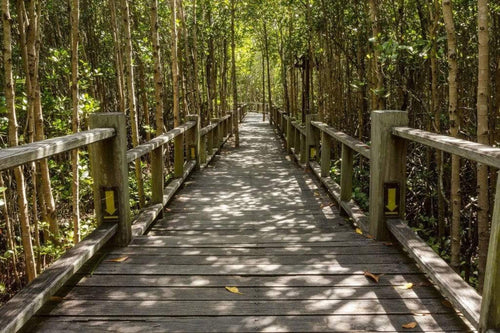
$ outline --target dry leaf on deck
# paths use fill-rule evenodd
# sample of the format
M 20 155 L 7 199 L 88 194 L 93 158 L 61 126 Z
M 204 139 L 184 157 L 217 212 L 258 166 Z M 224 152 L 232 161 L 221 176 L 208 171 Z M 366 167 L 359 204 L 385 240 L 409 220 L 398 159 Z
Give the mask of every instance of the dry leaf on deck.
M 383 245 L 388 246 L 393 246 L 393 243 L 391 242 L 383 242 Z
M 363 233 L 361 229 L 360 228 L 356 228 L 355 231 L 357 233 L 361 235 L 363 235 Z
M 452 308 L 453 308 L 453 306 L 451 302 L 447 300 L 443 300 L 442 303 L 445 307 Z
M 244 293 L 241 293 L 237 287 L 234 287 L 226 286 L 225 289 L 232 293 L 237 294 L 243 295 L 242 294 Z
M 105 261 L 108 262 L 113 262 L 120 263 L 126 261 L 128 258 L 128 256 L 124 256 L 124 257 L 115 258 L 107 260 Z
M 64 298 L 63 297 L 55 296 L 51 296 L 50 299 L 50 301 L 56 302 L 60 302 L 63 301 Z
M 401 289 L 412 289 L 414 287 L 413 283 L 409 283 L 405 284 L 402 286 L 401 285 Z
M 379 282 L 380 276 L 381 275 L 377 275 L 367 271 L 365 271 L 364 274 L 364 276 L 368 277 L 377 283 Z
M 403 323 L 402 328 L 411 329 L 415 328 L 417 325 L 417 323 L 415 322 L 409 322 L 411 323 L 404 324 Z

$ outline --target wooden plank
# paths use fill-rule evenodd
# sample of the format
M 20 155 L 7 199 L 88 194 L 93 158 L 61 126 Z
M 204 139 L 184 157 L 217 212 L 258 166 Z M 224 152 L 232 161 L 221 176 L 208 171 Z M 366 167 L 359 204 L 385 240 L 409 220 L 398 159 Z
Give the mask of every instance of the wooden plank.
M 235 235 L 188 237 L 170 236 L 141 236 L 134 239 L 133 244 L 139 245 L 158 246 L 170 246 L 184 244 L 193 244 L 197 245 L 206 244 L 242 244 L 251 242 L 256 244 L 271 243 L 310 243 L 337 242 L 359 240 L 363 240 L 367 242 L 373 241 L 368 239 L 351 231 L 345 232 L 327 233 L 319 235 L 289 235 L 271 234 L 266 236 L 254 235 Z
M 335 274 L 327 275 L 315 275 L 311 274 L 295 275 L 259 276 L 224 275 L 149 275 L 138 272 L 134 275 L 118 274 L 111 275 L 95 273 L 90 276 L 83 276 L 77 285 L 89 287 L 95 286 L 128 288 L 129 287 L 223 287 L 227 286 L 250 287 L 257 287 L 261 286 L 272 287 L 303 287 L 307 288 L 323 286 L 324 287 L 379 287 L 388 286 L 396 288 L 404 286 L 409 283 L 413 283 L 418 290 L 422 289 L 430 284 L 422 273 L 400 274 L 386 274 L 381 276 L 378 283 L 362 275 Z
M 446 314 L 420 315 L 333 315 L 319 316 L 315 315 L 303 316 L 243 316 L 195 317 L 168 317 L 164 313 L 164 317 L 101 317 L 97 319 L 89 317 L 51 317 L 37 327 L 37 331 L 50 333 L 57 332 L 100 332 L 104 331 L 121 332 L 125 331 L 132 332 L 149 332 L 153 333 L 174 332 L 266 332 L 362 332 L 368 333 L 381 332 L 471 332 L 457 317 Z M 417 322 L 417 328 L 410 330 L 401 327 L 410 322 Z
M 49 299 L 66 282 L 100 249 L 110 240 L 117 230 L 117 224 L 107 223 L 102 225 L 74 247 L 70 249 L 54 263 L 15 296 L 0 308 L 0 333 L 14 332 L 20 329 Z
M 377 255 L 396 254 L 401 254 L 400 250 L 392 246 L 387 246 L 378 244 L 369 246 L 359 247 L 354 246 L 350 247 L 319 247 L 297 246 L 292 245 L 278 248 L 246 248 L 242 247 L 238 248 L 226 248 L 222 247 L 216 248 L 211 247 L 173 248 L 128 247 L 112 250 L 109 255 L 117 257 L 133 254 L 139 254 L 144 256 L 149 255 L 153 256 L 158 255 L 181 255 L 185 256 L 196 255 L 227 256 L 247 255 L 248 256 L 261 256 L 266 255 L 270 256 L 281 255 L 328 255 L 357 255 L 372 254 Z
M 396 127 L 391 130 L 393 135 L 437 149 L 452 154 L 487 165 L 497 168 L 500 168 L 500 148 L 495 147 L 444 135 L 434 133 L 422 130 L 406 127 Z
M 402 246 L 406 248 L 410 256 L 412 256 L 423 270 L 457 309 L 461 311 L 468 320 L 476 327 L 478 327 L 481 301 L 481 296 L 470 286 L 439 256 L 410 228 L 401 220 L 398 219 L 388 220 L 387 224 L 390 231 Z
M 370 160 L 370 147 L 361 141 L 346 134 L 346 133 L 339 131 L 332 127 L 324 123 L 316 121 L 311 122 L 312 126 L 316 127 L 327 134 L 334 139 L 347 146 L 364 157 Z
M 379 254 L 349 254 L 345 255 L 337 254 L 333 255 L 327 254 L 323 255 L 317 254 L 309 255 L 305 254 L 295 255 L 286 254 L 280 255 L 275 254 L 271 255 L 254 256 L 242 255 L 221 255 L 217 256 L 211 255 L 173 255 L 169 253 L 168 255 L 156 255 L 156 256 L 136 254 L 127 254 L 126 265 L 143 265 L 147 266 L 158 265 L 248 265 L 344 265 L 349 266 L 353 264 L 369 264 L 373 266 L 375 264 L 396 264 L 411 263 L 410 259 L 400 254 L 392 254 L 386 253 L 382 256 Z M 118 257 L 112 254 L 107 256 L 105 260 L 107 261 Z
M 78 148 L 113 137 L 116 131 L 112 128 L 98 128 L 65 136 L 53 138 L 10 148 L 0 149 L 0 171 L 4 170 L 35 161 Z
M 159 316 L 167 314 L 171 316 L 235 316 L 250 315 L 254 316 L 263 315 L 362 315 L 393 314 L 407 315 L 444 314 L 451 313 L 455 311 L 443 305 L 438 299 L 403 299 L 379 300 L 358 300 L 354 302 L 346 302 L 341 300 L 281 301 L 266 300 L 242 301 L 238 300 L 238 295 L 234 295 L 232 301 L 163 301 L 159 300 L 123 301 L 74 300 L 62 301 L 49 313 L 53 316 L 61 315 L 70 316 Z M 46 314 L 43 308 L 40 314 Z
M 157 148 L 167 143 L 196 125 L 196 121 L 190 121 L 165 133 L 145 143 L 138 146 L 127 151 L 127 160 L 129 164 L 142 156 L 151 152 Z
M 269 300 L 273 301 L 280 300 L 339 300 L 416 299 L 437 299 L 442 300 L 442 296 L 435 290 L 428 288 L 420 288 L 406 289 L 402 286 L 364 287 L 321 287 L 315 286 L 306 288 L 302 287 L 237 287 L 242 294 L 238 296 L 237 300 Z M 135 300 L 181 300 L 185 301 L 202 300 L 216 301 L 221 300 L 234 300 L 235 296 L 223 287 L 134 287 L 124 288 L 120 286 L 114 287 L 86 287 L 76 286 L 63 297 L 64 300 L 109 300 L 120 301 Z
M 366 270 L 375 274 L 400 274 L 415 273 L 419 272 L 418 268 L 414 265 L 406 264 L 368 264 L 318 264 L 296 265 L 282 265 L 278 264 L 260 265 L 221 265 L 217 264 L 207 265 L 144 265 L 140 266 L 140 270 L 141 274 L 150 275 L 166 275 L 170 274 L 177 275 L 232 275 L 236 274 L 243 275 L 290 275 L 313 274 L 341 274 L 362 275 Z M 125 263 L 117 263 L 103 262 L 94 272 L 94 274 L 136 274 L 139 269 L 137 265 L 129 265 Z

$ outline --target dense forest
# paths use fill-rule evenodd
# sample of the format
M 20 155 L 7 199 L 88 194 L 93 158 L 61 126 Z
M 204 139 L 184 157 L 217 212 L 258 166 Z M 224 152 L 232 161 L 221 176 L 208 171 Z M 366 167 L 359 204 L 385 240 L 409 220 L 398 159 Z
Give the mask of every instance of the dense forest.
M 349 134 L 369 143 L 370 110 L 383 109 L 408 110 L 411 126 L 492 145 L 500 142 L 500 2 L 484 0 L 394 0 L 340 1 L 310 0 L 135 0 L 66 0 L 2 0 L 0 86 L 0 149 L 85 130 L 90 113 L 118 111 L 128 114 L 130 146 L 135 146 L 181 123 L 187 114 L 200 114 L 203 126 L 231 110 L 240 102 L 264 102 L 268 108 L 280 108 L 303 122 L 306 114 L 317 113 L 320 119 Z M 87 151 L 81 150 L 14 169 L 0 175 L 0 302 L 5 301 L 69 247 L 93 230 L 91 187 Z M 496 170 L 417 146 L 411 146 L 408 163 L 407 219 L 423 238 L 475 287 L 481 290 L 489 233 L 489 224 Z M 138 160 L 130 176 L 133 181 L 131 203 L 136 211 L 146 203 L 150 193 L 147 160 Z M 353 197 L 367 209 L 369 164 L 358 156 Z M 339 162 L 332 161 L 332 177 L 338 176 Z

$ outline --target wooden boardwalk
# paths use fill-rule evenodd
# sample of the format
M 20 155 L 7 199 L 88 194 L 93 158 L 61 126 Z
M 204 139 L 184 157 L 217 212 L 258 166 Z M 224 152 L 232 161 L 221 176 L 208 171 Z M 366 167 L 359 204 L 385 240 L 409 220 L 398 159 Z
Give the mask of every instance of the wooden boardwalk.
M 210 167 L 194 174 L 168 207 L 163 220 L 157 222 L 147 235 L 135 238 L 129 246 L 104 253 L 96 263 L 87 265 L 83 272 L 36 316 L 28 331 L 57 332 L 85 331 L 154 332 L 348 332 L 352 331 L 371 332 L 464 332 L 469 330 L 414 264 L 397 246 L 378 242 L 356 233 L 309 174 L 296 166 L 288 157 L 268 124 L 260 121 L 261 115 L 250 114 L 241 128 L 241 144 L 239 149 L 226 148 Z M 365 276 L 365 271 L 381 275 L 378 283 Z M 236 286 L 242 294 L 226 291 L 227 286 Z M 402 325 L 416 322 L 416 328 L 408 329 Z M 123 262 L 112 261 L 126 258 Z

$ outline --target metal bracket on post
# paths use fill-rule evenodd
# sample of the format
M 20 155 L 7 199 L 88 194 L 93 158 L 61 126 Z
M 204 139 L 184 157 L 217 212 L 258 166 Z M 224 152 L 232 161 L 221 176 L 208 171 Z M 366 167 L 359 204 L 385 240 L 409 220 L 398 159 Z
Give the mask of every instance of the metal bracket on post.
M 126 119 L 125 114 L 117 112 L 112 113 L 95 113 L 90 116 L 89 123 L 91 129 L 100 128 L 114 128 L 116 132 L 115 136 L 107 140 L 101 141 L 89 146 L 91 170 L 94 182 L 94 204 L 97 224 L 108 222 L 118 222 L 118 230 L 114 240 L 115 246 L 125 246 L 131 241 L 131 226 L 130 215 L 129 194 L 127 153 L 127 142 Z

